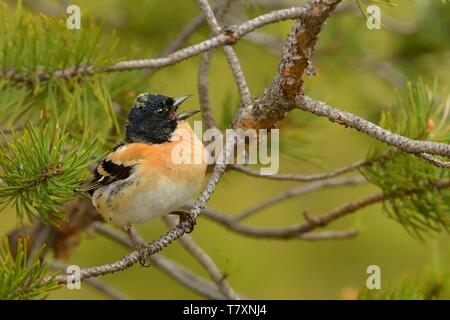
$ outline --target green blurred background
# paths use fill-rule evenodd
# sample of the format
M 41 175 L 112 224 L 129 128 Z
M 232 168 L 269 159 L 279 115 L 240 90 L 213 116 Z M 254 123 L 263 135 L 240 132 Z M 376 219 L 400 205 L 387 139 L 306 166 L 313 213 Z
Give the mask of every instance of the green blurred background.
M 374 263 L 382 268 L 382 288 L 404 275 L 420 272 L 436 254 L 445 256 L 448 252 L 448 235 L 432 236 L 421 242 L 413 238 L 397 223 L 383 215 L 381 205 L 374 205 L 329 226 L 334 230 L 355 227 L 362 231 L 355 239 L 313 242 L 297 240 L 281 241 L 254 239 L 235 234 L 203 217 L 199 221 L 193 237 L 229 275 L 227 279 L 236 290 L 246 296 L 258 299 L 329 299 L 352 298 L 367 279 L 366 268 Z M 319 76 L 306 79 L 306 94 L 377 123 L 381 111 L 395 101 L 395 88 L 404 89 L 408 80 L 415 81 L 421 78 L 431 86 L 436 78 L 444 91 L 450 82 L 450 38 L 448 30 L 450 19 L 450 6 L 438 1 L 416 0 L 394 0 L 396 7 L 380 5 L 385 25 L 384 30 L 367 30 L 364 19 L 358 10 L 342 10 L 334 14 L 321 34 L 313 62 Z M 120 40 L 116 55 L 125 59 L 156 57 L 200 11 L 195 1 L 177 0 L 129 1 L 71 1 L 81 7 L 82 15 L 87 13 L 105 22 L 102 44 L 107 48 L 109 35 L 115 30 Z M 364 135 L 295 110 L 281 126 L 282 144 L 286 152 L 282 154 L 280 172 L 312 173 L 334 169 L 365 157 L 372 141 Z M 378 191 L 375 186 L 363 185 L 333 188 L 294 198 L 267 209 L 247 221 L 256 226 L 285 226 L 300 222 L 304 209 L 316 215 Z M 274 76 L 279 60 L 280 45 L 292 25 L 292 20 L 265 27 L 258 31 L 269 35 L 275 46 L 260 45 L 249 40 L 242 40 L 235 47 L 253 95 L 259 96 Z M 229 172 L 222 180 L 208 204 L 232 215 L 266 198 L 298 185 L 293 182 L 277 182 L 248 177 L 236 172 Z M 126 271 L 106 276 L 102 278 L 133 299 L 195 299 L 200 297 L 180 285 L 155 267 L 143 268 L 137 265 Z M 147 80 L 148 91 L 174 96 L 195 94 L 188 106 L 195 106 L 197 97 L 197 76 L 199 56 L 177 65 L 159 70 Z M 238 93 L 223 53 L 216 50 L 210 72 L 210 98 L 214 113 L 218 120 L 228 117 L 223 105 L 238 105 Z M 83 241 L 73 252 L 68 263 L 89 266 L 115 261 L 127 253 L 123 248 L 102 237 L 85 235 Z M 236 23 L 270 10 L 304 3 L 304 1 L 237 1 L 232 5 L 226 24 Z M 103 295 L 84 284 L 81 290 L 60 289 L 50 294 L 51 299 L 104 299 Z M 206 276 L 206 272 L 176 243 L 163 250 L 164 254 Z M 24 6 L 32 11 L 61 15 L 65 4 L 49 1 L 24 1 Z M 160 221 L 136 227 L 148 241 L 155 239 L 168 228 Z M 3 211 L 0 233 L 10 230 L 16 223 L 14 212 Z M 204 26 L 188 41 L 192 44 L 206 38 L 210 31 Z M 350 6 L 355 1 L 343 1 L 344 6 Z

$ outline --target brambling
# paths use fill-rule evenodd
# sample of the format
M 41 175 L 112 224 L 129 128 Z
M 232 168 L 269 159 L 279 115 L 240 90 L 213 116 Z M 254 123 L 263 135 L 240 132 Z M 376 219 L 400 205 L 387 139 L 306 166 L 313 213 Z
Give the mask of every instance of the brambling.
M 128 120 L 126 125 L 125 140 L 110 151 L 94 170 L 92 178 L 86 181 L 80 186 L 79 191 L 91 194 L 93 204 L 103 218 L 117 226 L 124 226 L 134 246 L 138 246 L 131 231 L 131 225 L 143 223 L 155 218 L 171 213 L 179 215 L 181 220 L 187 220 L 191 227 L 188 232 L 192 231 L 196 220 L 186 211 L 176 211 L 194 197 L 201 187 L 205 175 L 206 165 L 204 161 L 197 163 L 193 161 L 181 164 L 173 160 L 173 148 L 180 143 L 201 146 L 203 154 L 205 149 L 200 140 L 196 137 L 189 124 L 184 120 L 200 111 L 189 111 L 177 114 L 177 108 L 190 96 L 185 96 L 175 99 L 161 95 L 145 93 L 137 96 L 135 103 L 128 115 Z

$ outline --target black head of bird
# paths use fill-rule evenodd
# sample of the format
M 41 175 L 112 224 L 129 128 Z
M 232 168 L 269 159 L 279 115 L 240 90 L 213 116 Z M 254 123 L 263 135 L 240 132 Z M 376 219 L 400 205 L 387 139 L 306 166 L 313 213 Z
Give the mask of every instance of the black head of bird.
M 152 144 L 158 144 L 170 141 L 172 134 L 176 130 L 178 123 L 199 112 L 198 109 L 177 114 L 177 110 L 181 103 L 191 96 L 185 96 L 178 98 L 173 98 L 156 94 L 145 93 L 138 96 L 133 107 L 129 113 L 126 128 L 126 142 L 131 143 L 136 142 L 140 142 Z

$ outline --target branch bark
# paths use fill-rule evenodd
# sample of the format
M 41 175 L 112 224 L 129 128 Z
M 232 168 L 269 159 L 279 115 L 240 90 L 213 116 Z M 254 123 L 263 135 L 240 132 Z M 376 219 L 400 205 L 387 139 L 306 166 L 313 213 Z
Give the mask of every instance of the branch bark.
M 268 175 L 262 175 L 259 170 L 254 170 L 244 165 L 236 164 L 230 165 L 230 168 L 236 171 L 238 171 L 250 176 L 274 180 L 287 181 L 307 182 L 308 181 L 322 180 L 335 177 L 346 173 L 351 172 L 359 168 L 364 167 L 370 166 L 375 162 L 370 160 L 360 160 L 345 166 L 337 169 L 331 172 L 320 173 L 307 175 L 295 173 L 291 173 Z
M 222 48 L 226 56 L 234 77 L 239 90 L 242 102 L 245 106 L 250 106 L 252 102 L 250 91 L 247 84 L 238 58 L 233 48 L 228 45 L 222 46 Z M 215 35 L 222 33 L 222 28 L 219 23 L 215 16 L 213 11 L 207 0 L 196 0 L 201 8 L 208 23 L 210 27 Z M 226 1 L 224 6 L 227 6 Z
M 443 156 L 450 157 L 450 145 L 445 143 L 441 143 L 429 141 L 415 140 L 393 133 L 374 124 L 360 117 L 347 112 L 328 105 L 323 102 L 315 100 L 307 96 L 301 96 L 296 99 L 298 108 L 312 113 L 318 116 L 327 118 L 331 121 L 344 126 L 347 127 L 353 128 L 378 140 L 393 146 L 405 152 L 424 157 L 423 156 L 424 153 Z
M 256 129 L 271 129 L 280 121 L 285 117 L 287 113 L 295 108 L 295 97 L 303 95 L 303 81 L 304 74 L 313 75 L 314 73 L 310 60 L 314 52 L 315 46 L 320 32 L 329 16 L 335 9 L 340 0 L 312 0 L 307 3 L 304 8 L 308 14 L 303 15 L 294 25 L 285 43 L 277 73 L 268 88 L 266 88 L 262 96 L 256 99 L 252 107 L 242 108 L 237 121 L 236 125 L 245 129 L 251 128 Z

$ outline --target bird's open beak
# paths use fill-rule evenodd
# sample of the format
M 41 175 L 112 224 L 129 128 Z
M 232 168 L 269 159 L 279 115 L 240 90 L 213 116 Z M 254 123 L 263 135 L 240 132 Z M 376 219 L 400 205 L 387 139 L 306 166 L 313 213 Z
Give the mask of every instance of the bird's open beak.
M 199 112 L 201 111 L 199 110 L 191 110 L 178 114 L 177 113 L 176 119 L 177 121 L 181 121 L 186 119 Z M 178 106 L 190 97 L 191 97 L 191 95 L 187 95 L 177 98 L 176 99 L 175 97 L 173 106 L 175 111 L 177 110 Z
M 201 111 L 199 110 L 189 110 L 191 111 L 187 111 L 179 114 L 178 113 L 176 117 L 177 121 L 181 121 L 186 119 L 199 112 Z
M 174 110 L 178 110 L 177 109 L 179 106 L 180 105 L 189 98 L 191 97 L 191 95 L 188 95 L 184 96 L 177 98 L 174 99 L 174 103 L 173 104 Z

